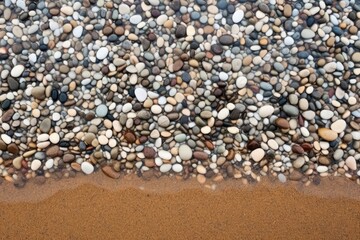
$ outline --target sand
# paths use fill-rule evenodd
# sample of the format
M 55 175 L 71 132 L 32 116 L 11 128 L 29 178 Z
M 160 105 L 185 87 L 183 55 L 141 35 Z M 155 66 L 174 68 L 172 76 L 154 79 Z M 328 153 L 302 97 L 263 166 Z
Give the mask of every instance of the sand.
M 144 181 L 136 178 L 126 177 L 116 181 L 95 173 L 94 176 L 80 177 L 58 181 L 52 180 L 41 186 L 29 184 L 24 189 L 17 189 L 9 184 L 2 184 L 0 199 L 0 227 L 1 239 L 169 239 L 358 239 L 360 235 L 360 186 L 343 178 L 332 180 L 325 179 L 317 186 L 305 187 L 298 183 L 289 183 L 283 184 L 267 181 L 251 186 L 245 186 L 234 180 L 223 182 L 213 190 L 200 185 L 194 180 L 183 181 L 165 177 L 148 181 Z

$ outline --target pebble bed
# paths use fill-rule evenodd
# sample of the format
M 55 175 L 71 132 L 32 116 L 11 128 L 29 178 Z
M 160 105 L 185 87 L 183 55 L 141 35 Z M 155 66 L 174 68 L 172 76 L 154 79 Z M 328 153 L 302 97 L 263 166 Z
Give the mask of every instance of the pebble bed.
M 211 180 L 216 182 L 231 178 L 240 179 L 247 183 L 260 181 L 262 176 L 275 176 L 282 182 L 290 180 L 319 183 L 322 176 L 344 176 L 360 184 L 360 3 L 354 0 L 310 0 L 296 1 L 274 0 L 253 1 L 211 0 L 143 0 L 91 0 L 53 1 L 6 0 L 0 2 L 0 181 L 9 181 L 21 188 L 30 178 L 41 184 L 48 178 L 60 178 L 102 171 L 111 178 L 119 178 L 121 173 L 136 174 L 146 179 L 163 175 L 177 175 L 183 178 L 194 177 L 201 183 Z

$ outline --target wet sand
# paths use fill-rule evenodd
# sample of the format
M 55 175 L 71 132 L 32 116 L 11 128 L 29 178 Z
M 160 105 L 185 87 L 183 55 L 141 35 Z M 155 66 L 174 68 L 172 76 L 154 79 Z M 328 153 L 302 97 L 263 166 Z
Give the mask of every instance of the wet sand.
M 283 184 L 267 181 L 251 186 L 246 186 L 235 180 L 227 181 L 217 185 L 215 190 L 200 185 L 194 180 L 185 181 L 164 177 L 147 181 L 129 177 L 124 177 L 117 182 L 96 173 L 94 176 L 80 177 L 58 181 L 52 180 L 41 186 L 29 184 L 23 189 L 15 189 L 11 184 L 2 184 L 0 192 L 0 227 L 1 239 L 173 239 L 358 239 L 360 235 L 360 186 L 342 178 L 331 180 L 323 179 L 320 185 L 305 187 L 295 182 Z

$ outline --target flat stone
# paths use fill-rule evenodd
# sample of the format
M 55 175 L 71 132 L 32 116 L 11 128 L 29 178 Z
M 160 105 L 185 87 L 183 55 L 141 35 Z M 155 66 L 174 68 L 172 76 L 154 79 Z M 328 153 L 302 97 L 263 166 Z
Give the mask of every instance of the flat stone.
M 6 144 L 10 144 L 12 141 L 11 137 L 9 135 L 5 134 L 1 134 L 0 136 L 2 141 Z
M 319 128 L 318 131 L 319 136 L 325 140 L 328 141 L 333 141 L 337 139 L 338 135 L 336 132 L 330 129 L 326 128 Z
M 24 71 L 25 69 L 26 68 L 22 65 L 18 65 L 14 66 L 11 70 L 10 75 L 15 78 L 20 77 Z
M 168 117 L 166 116 L 160 116 L 158 120 L 158 123 L 160 127 L 164 127 L 165 128 L 169 126 L 170 125 L 170 121 Z
M 111 166 L 106 165 L 101 168 L 104 174 L 109 177 L 114 179 L 118 179 L 120 177 L 120 173 L 115 171 Z
M 287 104 L 286 103 L 283 107 L 284 112 L 288 115 L 292 117 L 297 117 L 299 114 L 299 109 L 297 107 Z
M 260 117 L 265 118 L 272 115 L 274 112 L 274 107 L 270 105 L 265 105 L 267 106 L 261 106 L 263 107 L 259 108 L 258 112 L 260 116 Z
M 184 64 L 182 60 L 179 59 L 175 61 L 173 65 L 173 72 L 177 72 L 177 71 L 181 70 Z
M 250 153 L 251 160 L 252 159 L 256 162 L 257 162 L 261 161 L 264 157 L 265 156 L 265 152 L 262 148 L 258 148 L 254 150 Z
M 301 37 L 305 39 L 311 39 L 315 37 L 315 33 L 310 29 L 303 29 L 301 33 Z
M 209 155 L 206 153 L 202 151 L 194 151 L 193 153 L 193 157 L 198 160 L 203 161 L 205 161 L 209 159 Z
M 233 44 L 234 40 L 234 39 L 230 34 L 226 34 L 219 37 L 219 43 L 223 45 L 229 45 Z

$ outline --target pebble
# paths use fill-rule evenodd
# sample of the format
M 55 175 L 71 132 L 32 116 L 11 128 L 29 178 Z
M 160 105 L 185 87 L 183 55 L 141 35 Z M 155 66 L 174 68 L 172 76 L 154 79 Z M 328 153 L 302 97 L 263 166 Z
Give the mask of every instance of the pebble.
M 331 124 L 331 130 L 332 130 L 337 133 L 339 134 L 343 132 L 345 131 L 343 130 L 345 130 L 347 126 L 346 121 L 342 120 L 344 119 L 340 119 L 338 120 L 337 120 Z
M 258 148 L 254 150 L 253 150 L 250 155 L 251 159 L 255 161 L 255 162 L 259 162 L 260 161 L 264 158 L 265 154 L 265 152 L 262 148 Z
M 241 76 L 237 78 L 236 83 L 237 88 L 241 89 L 245 87 L 247 83 L 247 79 L 245 77 Z
M 190 160 L 192 157 L 192 152 L 191 148 L 187 145 L 181 145 L 179 148 L 179 156 L 182 160 L 187 161 L 185 160 Z
M 101 60 L 105 59 L 108 55 L 109 51 L 107 47 L 103 47 L 99 48 L 96 54 L 96 58 L 100 60 Z
M 244 17 L 244 12 L 242 10 L 239 10 L 235 11 L 235 12 L 232 17 L 232 21 L 235 23 L 237 23 L 241 22 L 241 21 Z
M 41 161 L 36 159 L 32 161 L 31 164 L 31 170 L 35 171 L 39 169 L 41 166 Z
M 87 162 L 82 162 L 81 164 L 81 168 L 82 172 L 86 174 L 90 174 L 94 172 L 94 167 L 91 163 Z
M 328 141 L 333 141 L 337 139 L 338 135 L 336 132 L 330 129 L 326 128 L 319 128 L 318 131 L 319 136 L 325 140 Z
M 354 170 L 354 171 L 357 170 L 357 166 L 355 158 L 353 156 L 349 156 L 345 161 L 346 165 L 349 169 Z
M 140 102 L 144 102 L 147 98 L 147 91 L 143 88 L 136 88 L 135 91 L 135 95 L 138 101 Z
M 15 78 L 17 78 L 21 76 L 25 69 L 26 68 L 22 65 L 18 65 L 14 66 L 11 70 L 11 71 L 10 75 Z
M 97 106 L 96 111 L 96 115 L 99 117 L 105 117 L 108 113 L 108 107 L 104 104 L 99 104 L 101 105 Z
M 265 105 L 267 106 L 261 106 L 263 107 L 259 108 L 258 112 L 260 116 L 260 117 L 265 118 L 271 116 L 274 112 L 274 107 L 269 105 Z

